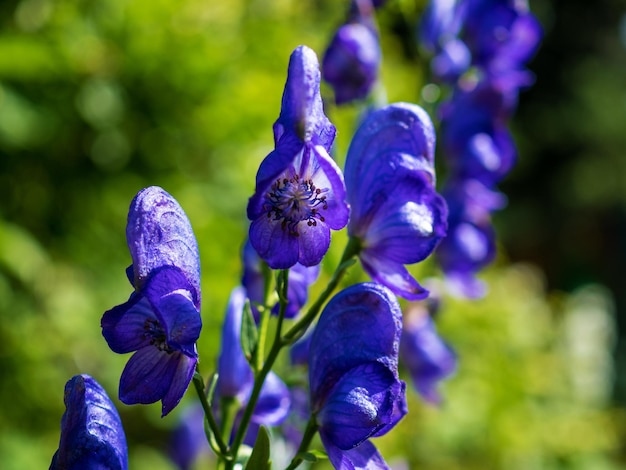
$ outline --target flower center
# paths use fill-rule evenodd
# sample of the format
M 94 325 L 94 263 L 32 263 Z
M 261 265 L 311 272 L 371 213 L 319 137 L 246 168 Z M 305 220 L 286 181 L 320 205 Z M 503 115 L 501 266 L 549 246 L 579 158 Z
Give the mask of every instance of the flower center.
M 272 185 L 270 191 L 265 195 L 266 201 L 264 208 L 267 212 L 269 218 L 276 220 L 282 220 L 281 226 L 293 235 L 298 237 L 297 226 L 299 222 L 306 221 L 308 226 L 316 226 L 318 220 L 324 222 L 324 217 L 320 211 L 328 209 L 327 196 L 328 189 L 317 188 L 311 179 L 300 179 L 299 175 L 295 175 L 290 178 L 277 179 Z
M 156 346 L 160 351 L 164 351 L 168 353 L 174 352 L 167 343 L 166 338 L 165 332 L 157 320 L 152 318 L 147 318 L 144 323 L 144 332 L 143 334 L 144 338 L 149 338 L 150 344 Z

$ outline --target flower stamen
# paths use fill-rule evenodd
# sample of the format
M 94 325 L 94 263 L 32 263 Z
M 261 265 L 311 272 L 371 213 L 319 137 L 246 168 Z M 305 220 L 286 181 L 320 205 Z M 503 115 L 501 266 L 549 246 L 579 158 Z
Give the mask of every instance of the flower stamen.
M 266 201 L 263 207 L 269 217 L 277 221 L 282 220 L 281 225 L 282 229 L 288 230 L 291 235 L 298 236 L 297 226 L 302 221 L 306 221 L 308 226 L 316 226 L 318 221 L 324 223 L 325 219 L 321 212 L 328 209 L 327 195 L 328 189 L 317 188 L 312 179 L 302 179 L 296 174 L 289 178 L 277 179 L 272 185 L 270 190 L 265 196 Z

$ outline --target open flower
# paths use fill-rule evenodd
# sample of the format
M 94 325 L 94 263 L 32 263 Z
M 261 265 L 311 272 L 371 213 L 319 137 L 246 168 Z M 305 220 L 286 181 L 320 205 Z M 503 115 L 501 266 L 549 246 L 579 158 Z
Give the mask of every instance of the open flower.
M 409 273 L 404 265 L 422 261 L 431 254 L 441 239 L 445 236 L 447 224 L 447 210 L 445 202 L 434 188 L 434 129 L 426 113 L 419 106 L 403 103 L 397 103 L 370 113 L 355 134 L 346 159 L 345 175 L 351 214 L 348 230 L 349 235 L 358 241 L 360 248 L 359 256 L 364 269 L 376 281 L 388 287 L 398 295 L 414 300 L 425 298 L 428 293 Z
M 257 173 L 255 194 L 249 200 L 247 211 L 248 218 L 252 221 L 249 232 L 250 242 L 261 258 L 265 260 L 272 269 L 286 269 L 297 263 L 307 266 L 319 265 L 330 244 L 330 229 L 338 230 L 344 227 L 348 221 L 349 210 L 345 200 L 345 187 L 341 171 L 328 153 L 335 135 L 335 128 L 325 116 L 319 91 L 320 73 L 317 58 L 312 50 L 301 45 L 291 55 L 280 115 L 274 126 L 275 149 L 263 160 Z
M 352 285 L 338 294 L 327 304 L 314 331 L 310 346 L 309 375 L 311 405 L 323 444 L 334 467 L 341 470 L 347 469 L 388 468 L 380 455 L 368 439 L 385 434 L 406 414 L 405 383 L 398 378 L 398 359 L 399 343 L 402 326 L 402 315 L 396 299 L 389 289 L 374 283 Z
M 99 383 L 87 374 L 73 376 L 65 385 L 65 392 L 64 401 L 66 408 L 61 421 L 61 433 L 59 447 L 54 455 L 49 470 L 72 470 L 93 469 L 126 470 L 128 466 L 127 446 L 124 430 L 118 412 L 105 391 Z
M 135 289 L 127 302 L 104 313 L 101 323 L 103 335 L 113 351 L 121 354 L 136 351 L 127 363 L 120 380 L 119 398 L 126 404 L 162 402 L 162 416 L 166 415 L 179 403 L 192 378 L 198 357 L 195 343 L 201 331 L 200 304 L 200 273 L 197 243 L 187 216 L 174 198 L 159 187 L 149 187 L 140 191 L 132 202 L 129 210 L 126 234 L 133 262 L 127 273 Z

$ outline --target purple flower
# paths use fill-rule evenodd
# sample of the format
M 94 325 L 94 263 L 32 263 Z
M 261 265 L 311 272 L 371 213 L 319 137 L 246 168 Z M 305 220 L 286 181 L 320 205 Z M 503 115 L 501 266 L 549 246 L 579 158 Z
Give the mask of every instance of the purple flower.
M 468 9 L 465 19 L 463 37 L 474 57 L 474 64 L 489 71 L 490 74 L 507 73 L 512 70 L 521 69 L 536 51 L 542 36 L 541 26 L 529 9 L 526 0 L 476 0 L 467 2 Z
M 201 331 L 200 302 L 200 270 L 197 243 L 187 216 L 174 198 L 159 187 L 149 187 L 140 191 L 131 203 L 126 232 L 133 263 L 126 272 L 135 289 L 127 302 L 104 313 L 101 323 L 103 336 L 113 351 L 121 354 L 136 351 L 127 363 L 120 380 L 119 399 L 126 404 L 162 402 L 162 416 L 166 415 L 179 403 L 193 376 L 198 357 L 195 343 Z
M 469 68 L 471 61 L 471 53 L 463 41 L 456 39 L 450 39 L 441 48 L 440 52 L 431 60 L 431 68 L 435 76 L 446 82 L 454 82 Z
M 449 181 L 444 192 L 450 212 L 448 235 L 437 248 L 436 255 L 440 265 L 446 276 L 446 283 L 454 295 L 470 298 L 481 298 L 485 293 L 485 284 L 476 278 L 477 273 L 492 262 L 496 255 L 495 232 L 491 224 L 491 212 L 504 206 L 507 201 L 502 194 L 490 189 L 477 180 L 461 180 Z
M 365 271 L 376 281 L 388 287 L 395 293 L 408 299 L 416 300 L 426 297 L 428 293 L 409 273 L 404 265 L 420 262 L 429 256 L 446 233 L 447 208 L 445 202 L 434 188 L 434 130 L 428 115 L 418 106 L 405 103 L 396 103 L 369 114 L 354 136 L 346 158 L 346 183 L 351 210 L 351 216 L 348 228 L 349 235 L 359 241 L 361 250 L 359 256 Z
M 484 81 L 468 89 L 457 88 L 451 100 L 441 109 L 442 127 L 442 143 L 447 161 L 453 174 L 458 177 L 477 179 L 489 185 L 499 182 L 514 166 L 516 159 L 515 145 L 507 125 L 507 121 L 517 102 L 517 93 L 513 91 L 505 91 L 497 88 L 493 82 Z
M 419 26 L 419 40 L 421 47 L 432 55 L 436 55 L 447 42 L 457 36 L 463 23 L 466 4 L 465 0 L 431 0 L 422 14 Z
M 254 375 L 241 347 L 241 328 L 244 305 L 246 299 L 244 287 L 237 287 L 232 291 L 223 325 L 221 350 L 218 360 L 218 368 L 219 378 L 217 384 L 217 396 L 222 397 L 229 397 L 236 398 L 242 406 L 248 402 L 254 383 Z M 287 416 L 290 407 L 289 390 L 281 379 L 274 373 L 270 371 L 261 390 L 260 396 L 251 421 L 254 424 L 276 425 L 281 423 Z
M 114 405 L 101 385 L 88 375 L 84 374 L 75 376 L 66 383 L 64 401 L 66 408 L 61 421 L 61 433 L 59 447 L 54 455 L 49 470 L 70 470 L 93 469 L 126 470 L 128 466 L 127 447 L 125 435 L 119 415 Z
M 274 126 L 276 148 L 263 160 L 257 174 L 255 194 L 250 198 L 247 210 L 248 218 L 252 221 L 249 232 L 250 242 L 259 255 L 273 269 L 287 269 L 298 263 L 308 267 L 319 264 L 330 244 L 330 229 L 339 230 L 347 224 L 349 209 L 345 201 L 345 187 L 342 173 L 328 153 L 335 134 L 335 128 L 324 115 L 319 88 L 320 76 L 318 62 L 314 52 L 305 46 L 300 46 L 292 53 L 283 99 L 281 113 Z
M 434 323 L 428 310 L 420 304 L 411 305 L 403 314 L 403 330 L 400 345 L 400 355 L 402 362 L 407 368 L 416 389 L 425 400 L 433 404 L 438 404 L 441 399 L 436 389 L 438 383 L 452 374 L 456 368 L 456 355 L 437 333 Z
M 192 406 L 187 407 L 183 412 L 181 416 L 178 424 L 171 436 L 168 448 L 168 454 L 172 460 L 180 470 L 189 470 L 193 468 L 193 464 L 200 454 L 204 452 L 211 452 L 204 429 L 204 413 L 202 407 L 199 403 L 195 402 Z
M 251 307 L 256 320 L 258 321 L 259 315 L 256 304 L 264 304 L 265 277 L 263 271 L 263 262 L 248 240 L 245 244 L 243 250 L 243 256 L 244 272 L 242 278 L 242 285 L 246 290 L 247 296 L 251 302 Z M 302 307 L 306 304 L 308 297 L 308 288 L 316 280 L 319 275 L 320 269 L 319 265 L 308 267 L 297 263 L 289 270 L 288 281 L 288 290 L 287 294 L 288 302 L 285 313 L 285 318 L 293 318 L 298 315 Z M 276 315 L 279 313 L 279 303 L 275 303 L 272 308 L 272 313 Z
M 406 414 L 405 383 L 398 379 L 398 353 L 402 322 L 402 316 L 398 303 L 390 290 L 378 284 L 368 283 L 354 285 L 337 294 L 326 306 L 314 331 L 310 346 L 309 379 L 312 411 L 316 417 L 321 439 L 332 463 L 336 469 L 388 468 L 380 455 L 367 439 L 385 434 Z
M 324 80 L 332 86 L 335 92 L 335 100 L 338 105 L 357 100 L 367 98 L 377 78 L 382 55 L 373 17 L 373 6 L 370 0 L 352 0 L 352 10 L 347 21 L 336 32 L 325 53 L 322 64 L 322 72 Z

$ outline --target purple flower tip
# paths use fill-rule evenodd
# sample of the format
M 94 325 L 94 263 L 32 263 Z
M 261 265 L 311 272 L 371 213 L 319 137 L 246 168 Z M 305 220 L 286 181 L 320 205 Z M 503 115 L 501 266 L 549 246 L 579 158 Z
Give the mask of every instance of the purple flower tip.
M 124 432 L 119 414 L 102 386 L 91 377 L 85 374 L 75 376 L 66 383 L 64 400 L 66 409 L 61 422 L 61 434 L 59 447 L 52 460 L 49 470 L 68 470 L 95 469 L 124 470 L 128 468 L 127 446 Z
M 311 142 L 322 145 L 329 151 L 336 134 L 336 128 L 328 119 L 324 113 L 322 99 L 320 93 L 320 74 L 318 58 L 313 50 L 306 46 L 300 45 L 292 52 L 289 63 L 287 80 L 284 89 L 280 115 L 274 125 L 275 144 L 277 145 L 284 132 L 290 132 L 296 135 L 302 142 Z
M 104 313 L 101 322 L 103 335 L 113 352 L 124 353 L 136 351 L 127 364 L 121 376 L 119 396 L 121 401 L 127 404 L 162 402 L 162 416 L 166 415 L 179 403 L 192 378 L 197 360 L 196 342 L 201 331 L 199 259 L 196 240 L 186 215 L 174 198 L 159 187 L 150 187 L 140 191 L 131 204 L 128 217 L 127 236 L 133 262 L 133 277 L 131 281 L 136 289 L 127 302 Z
M 164 266 L 174 266 L 181 270 L 193 288 L 194 303 L 200 308 L 200 268 L 198 246 L 190 223 L 184 211 L 176 200 L 160 187 L 152 186 L 141 190 L 132 201 L 130 206 L 126 231 L 127 239 L 133 262 L 134 286 L 140 288 L 147 278 L 156 270 Z
M 249 232 L 250 242 L 259 255 L 273 269 L 286 269 L 297 263 L 307 266 L 314 266 L 320 263 L 330 244 L 330 229 L 339 230 L 347 224 L 349 209 L 345 200 L 345 186 L 342 173 L 328 153 L 334 137 L 334 129 L 323 113 L 321 98 L 319 91 L 319 70 L 315 53 L 301 45 L 292 55 L 280 116 L 274 127 L 276 147 L 262 162 L 257 174 L 255 194 L 250 198 L 247 210 L 248 217 L 252 222 Z

